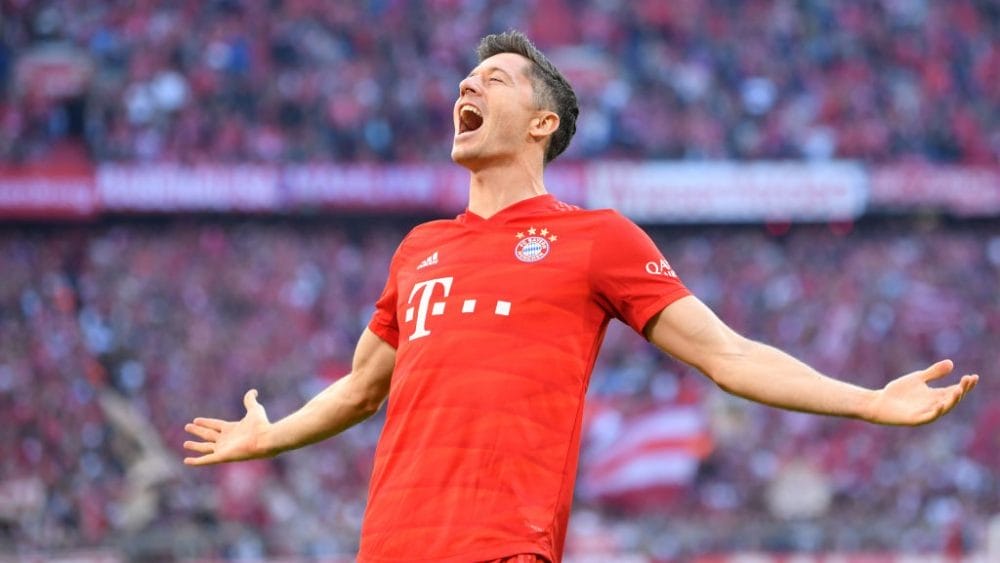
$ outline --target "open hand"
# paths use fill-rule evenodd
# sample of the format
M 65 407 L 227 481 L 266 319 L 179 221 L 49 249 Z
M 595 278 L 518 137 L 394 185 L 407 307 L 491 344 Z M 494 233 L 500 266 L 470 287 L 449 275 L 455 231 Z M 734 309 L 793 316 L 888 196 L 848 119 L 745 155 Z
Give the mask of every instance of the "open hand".
M 241 420 L 234 422 L 211 418 L 195 418 L 192 422 L 185 425 L 185 430 L 204 441 L 184 441 L 184 448 L 203 455 L 184 458 L 184 464 L 198 466 L 266 457 L 268 453 L 259 445 L 259 438 L 270 425 L 265 409 L 257 400 L 257 391 L 253 389 L 244 394 L 244 403 L 247 413 Z
M 882 389 L 877 391 L 868 417 L 871 422 L 890 425 L 918 425 L 930 423 L 951 410 L 978 382 L 978 375 L 965 375 L 956 383 L 946 387 L 936 388 L 930 387 L 927 383 L 948 375 L 954 367 L 951 360 L 942 360 L 925 369 L 909 373 L 890 382 Z

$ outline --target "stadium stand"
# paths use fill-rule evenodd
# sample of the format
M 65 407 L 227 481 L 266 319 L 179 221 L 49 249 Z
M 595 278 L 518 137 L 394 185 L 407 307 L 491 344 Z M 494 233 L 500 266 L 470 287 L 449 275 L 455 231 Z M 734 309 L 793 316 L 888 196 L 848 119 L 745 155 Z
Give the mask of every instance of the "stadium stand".
M 118 194 L 127 191 L 130 172 L 179 163 L 238 180 L 251 176 L 241 164 L 282 167 L 315 164 L 448 165 L 452 103 L 480 35 L 510 27 L 524 28 L 569 76 L 582 100 L 578 135 L 563 159 L 572 167 L 598 161 L 857 161 L 871 172 L 883 215 L 835 224 L 649 228 L 685 282 L 739 331 L 787 349 L 823 369 L 871 387 L 942 356 L 954 357 L 961 372 L 995 373 L 1000 329 L 1000 238 L 995 191 L 1000 143 L 1000 6 L 989 0 L 710 1 L 700 2 L 385 0 L 367 2 L 195 0 L 0 0 L 0 174 L 1 209 L 28 178 L 66 172 L 70 184 L 96 176 Z M 67 557 L 77 560 L 352 559 L 379 422 L 370 421 L 328 442 L 265 462 L 192 470 L 179 466 L 184 423 L 196 414 L 239 415 L 243 390 L 256 386 L 272 417 L 282 416 L 348 369 L 353 345 L 380 291 L 394 247 L 418 216 L 292 215 L 126 215 L 112 198 L 107 215 L 77 222 L 0 223 L 0 562 Z M 976 393 L 935 426 L 903 430 L 781 412 L 727 398 L 695 373 L 663 357 L 620 325 L 612 325 L 592 379 L 582 467 L 566 555 L 578 561 L 693 561 L 697 555 L 742 553 L 975 554 L 985 549 L 991 516 L 1000 513 L 1000 391 L 996 377 L 984 377 Z M 699 420 L 687 471 L 632 489 L 602 471 L 610 443 L 628 434 L 642 416 L 671 416 L 692 407 Z M 931 212 L 939 194 L 905 192 L 923 176 L 966 190 L 976 177 L 984 188 L 957 208 L 986 217 L 963 222 Z M 126 167 L 120 176 L 101 175 L 120 163 Z
M 174 0 L 88 2 L 6 0 L 0 43 L 0 80 L 11 85 L 0 99 L 0 160 L 32 161 L 65 154 L 66 144 L 79 144 L 100 161 L 254 162 L 335 160 L 408 162 L 447 159 L 451 135 L 450 116 L 458 82 L 473 65 L 473 46 L 483 34 L 509 27 L 524 28 L 571 78 L 581 98 L 582 120 L 567 159 L 598 157 L 715 159 L 852 158 L 873 162 L 907 160 L 994 165 L 1000 153 L 1000 48 L 997 43 L 1000 9 L 991 1 L 905 2 L 854 0 L 847 2 L 780 2 L 715 0 L 706 2 L 625 2 L 549 0 L 545 2 L 387 1 L 331 5 L 321 0 L 259 2 Z

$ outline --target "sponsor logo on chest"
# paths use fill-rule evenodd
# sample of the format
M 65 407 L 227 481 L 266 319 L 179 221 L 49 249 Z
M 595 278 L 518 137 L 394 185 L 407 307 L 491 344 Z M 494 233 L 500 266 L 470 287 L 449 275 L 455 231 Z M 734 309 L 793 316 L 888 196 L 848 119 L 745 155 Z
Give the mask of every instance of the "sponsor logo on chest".
M 404 313 L 404 323 L 408 324 L 413 323 L 413 331 L 407 338 L 411 341 L 428 336 L 433 332 L 428 327 L 428 317 L 446 315 L 448 299 L 451 295 L 455 278 L 450 276 L 427 280 L 414 284 L 407 301 L 408 306 Z M 461 304 L 460 315 L 493 315 L 507 318 L 511 314 L 512 302 L 501 299 L 483 299 L 485 307 L 480 307 L 480 299 L 470 298 L 463 300 Z

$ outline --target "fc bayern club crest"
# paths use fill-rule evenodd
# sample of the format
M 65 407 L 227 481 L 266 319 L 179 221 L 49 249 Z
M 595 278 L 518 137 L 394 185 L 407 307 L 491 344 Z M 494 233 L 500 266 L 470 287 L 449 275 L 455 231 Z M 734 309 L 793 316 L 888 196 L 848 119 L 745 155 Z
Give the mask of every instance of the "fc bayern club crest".
M 515 247 L 515 255 L 520 261 L 528 263 L 538 262 L 543 259 L 549 254 L 551 247 L 551 243 L 556 241 L 557 237 L 544 228 L 539 231 L 533 227 L 527 230 L 529 236 L 525 236 L 525 232 L 519 232 L 515 235 L 518 241 Z

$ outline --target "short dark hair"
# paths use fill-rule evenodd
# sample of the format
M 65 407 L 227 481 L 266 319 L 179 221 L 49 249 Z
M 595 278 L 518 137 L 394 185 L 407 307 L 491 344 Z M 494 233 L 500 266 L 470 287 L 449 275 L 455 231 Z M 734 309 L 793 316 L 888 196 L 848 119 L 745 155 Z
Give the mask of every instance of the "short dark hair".
M 558 129 L 552 134 L 545 152 L 544 164 L 548 164 L 567 148 L 576 130 L 576 122 L 579 111 L 576 94 L 567 80 L 552 63 L 521 31 L 510 30 L 502 33 L 487 35 L 481 41 L 477 48 L 477 55 L 480 63 L 486 59 L 501 53 L 513 53 L 523 56 L 532 62 L 530 75 L 539 107 L 553 111 L 559 116 L 560 122 Z

